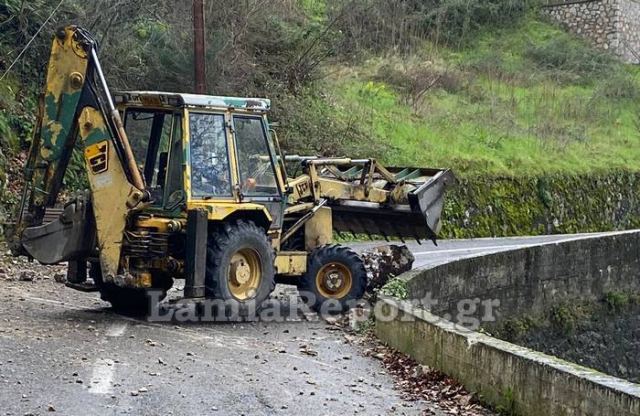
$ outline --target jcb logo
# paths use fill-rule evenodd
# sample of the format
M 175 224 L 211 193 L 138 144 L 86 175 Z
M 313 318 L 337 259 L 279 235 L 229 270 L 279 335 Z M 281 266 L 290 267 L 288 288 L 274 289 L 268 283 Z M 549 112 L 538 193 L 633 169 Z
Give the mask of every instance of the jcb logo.
M 96 144 L 89 146 L 85 150 L 85 156 L 90 170 L 94 175 L 102 173 L 108 171 L 108 160 L 109 144 L 107 141 L 103 141 Z

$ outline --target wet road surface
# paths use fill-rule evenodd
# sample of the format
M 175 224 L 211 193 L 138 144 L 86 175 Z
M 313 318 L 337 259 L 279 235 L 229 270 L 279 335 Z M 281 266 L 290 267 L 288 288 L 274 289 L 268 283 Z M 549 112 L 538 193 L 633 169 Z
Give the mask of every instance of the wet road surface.
M 11 264 L 0 279 L 0 301 L 2 305 L 0 323 L 0 415 L 48 414 L 137 415 L 174 414 L 268 415 L 279 414 L 330 415 L 416 415 L 431 409 L 434 414 L 442 414 L 433 403 L 405 401 L 378 360 L 364 355 L 361 346 L 355 344 L 344 331 L 310 313 L 296 315 L 283 322 L 177 324 L 154 322 L 114 314 L 96 293 L 80 293 L 67 288 L 50 277 L 61 268 L 48 268 L 5 258 Z M 563 240 L 573 236 L 441 241 L 439 245 L 408 243 L 416 258 L 415 268 L 424 268 L 462 257 Z M 22 282 L 14 275 L 22 269 L 35 268 L 43 279 Z M 355 247 L 361 250 L 381 243 L 356 243 Z

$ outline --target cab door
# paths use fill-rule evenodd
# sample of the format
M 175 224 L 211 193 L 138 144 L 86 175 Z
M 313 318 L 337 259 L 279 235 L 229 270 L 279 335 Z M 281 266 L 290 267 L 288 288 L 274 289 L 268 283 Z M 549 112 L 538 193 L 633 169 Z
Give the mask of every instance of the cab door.
M 269 144 L 268 135 L 263 117 L 250 115 L 232 115 L 232 129 L 234 136 L 235 150 L 237 162 L 240 193 L 243 202 L 252 202 L 265 206 L 273 218 L 271 228 L 278 229 L 282 227 L 283 215 L 286 201 L 283 195 L 276 169 L 276 156 L 273 148 Z
M 155 207 L 161 207 L 173 189 L 167 192 L 166 182 L 170 148 L 177 140 L 179 144 L 181 133 L 180 127 L 181 121 L 181 116 L 168 110 L 162 110 L 142 108 L 129 108 L 125 110 L 124 124 L 137 164 L 142 173 L 151 197 L 151 204 Z

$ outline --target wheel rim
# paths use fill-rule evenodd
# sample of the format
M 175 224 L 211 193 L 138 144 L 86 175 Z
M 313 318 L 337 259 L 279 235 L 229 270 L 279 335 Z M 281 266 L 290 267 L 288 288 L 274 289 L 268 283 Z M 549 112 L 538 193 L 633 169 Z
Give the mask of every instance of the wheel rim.
M 333 262 L 325 265 L 320 269 L 316 275 L 316 286 L 320 294 L 325 298 L 340 299 L 346 296 L 351 290 L 353 282 L 352 274 L 350 269 L 342 263 Z
M 246 300 L 255 297 L 262 278 L 262 271 L 260 257 L 257 251 L 249 248 L 245 248 L 237 251 L 232 257 L 230 263 L 228 281 L 228 286 L 231 293 L 237 300 Z

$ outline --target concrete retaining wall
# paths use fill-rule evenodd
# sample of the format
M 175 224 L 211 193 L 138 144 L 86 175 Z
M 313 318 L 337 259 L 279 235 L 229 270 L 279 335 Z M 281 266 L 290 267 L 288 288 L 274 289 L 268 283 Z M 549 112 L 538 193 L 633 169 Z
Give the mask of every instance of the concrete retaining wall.
M 383 314 L 394 319 L 378 319 L 376 323 L 376 334 L 386 343 L 425 364 L 438 369 L 458 380 L 470 390 L 479 393 L 484 401 L 491 403 L 503 411 L 525 416 L 571 415 L 640 416 L 640 386 L 530 350 L 474 332 L 467 331 L 426 311 L 412 307 L 408 302 L 393 301 L 387 298 L 379 300 L 383 303 Z
M 470 390 L 479 393 L 484 401 L 513 414 L 526 416 L 573 415 L 640 416 L 640 386 L 596 371 L 470 330 L 463 327 L 493 320 L 542 313 L 558 302 L 580 299 L 600 300 L 607 292 L 640 292 L 640 231 L 626 231 L 606 235 L 568 237 L 564 240 L 507 251 L 465 258 L 428 269 L 413 271 L 399 276 L 406 284 L 409 301 L 398 301 L 388 298 L 382 298 L 383 314 L 377 313 L 376 334 L 384 342 L 424 363 L 457 379 Z M 487 305 L 493 310 L 477 310 Z M 475 313 L 475 322 L 467 320 Z
M 486 301 L 499 301 L 499 307 L 493 308 L 498 322 L 502 317 L 513 318 L 523 314 L 534 315 L 545 312 L 551 305 L 567 300 L 599 300 L 609 292 L 640 292 L 640 231 L 629 231 L 594 237 L 577 237 L 557 242 L 463 259 L 424 270 L 415 270 L 400 277 L 406 281 L 409 299 L 423 299 L 436 300 L 437 304 L 423 305 L 439 316 L 448 314 L 452 317 L 461 312 L 460 304 L 473 300 L 479 308 Z

